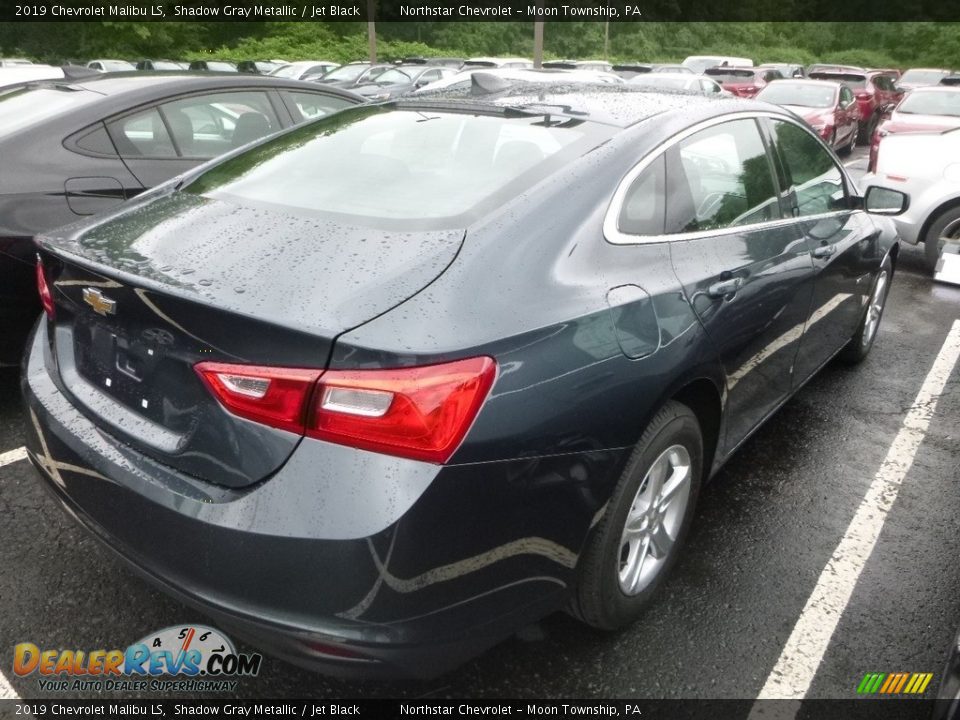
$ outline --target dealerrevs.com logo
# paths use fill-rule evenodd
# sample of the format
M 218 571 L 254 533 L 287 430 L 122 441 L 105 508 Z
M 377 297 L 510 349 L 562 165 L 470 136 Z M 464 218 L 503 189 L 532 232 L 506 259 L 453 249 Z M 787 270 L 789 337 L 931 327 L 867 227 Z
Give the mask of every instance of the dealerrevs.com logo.
M 239 677 L 257 676 L 263 657 L 257 653 L 237 653 L 231 640 L 220 631 L 205 625 L 172 626 L 148 635 L 125 649 L 99 649 L 93 650 L 43 649 L 30 642 L 18 643 L 14 649 L 13 671 L 18 678 L 37 674 L 39 690 L 48 692 L 69 691 L 231 691 L 236 689 Z

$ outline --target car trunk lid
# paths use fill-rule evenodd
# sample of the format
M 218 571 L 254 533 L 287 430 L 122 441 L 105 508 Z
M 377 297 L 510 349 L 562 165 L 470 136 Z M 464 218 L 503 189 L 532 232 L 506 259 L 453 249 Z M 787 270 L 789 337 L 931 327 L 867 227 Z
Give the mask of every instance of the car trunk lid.
M 92 417 L 106 430 L 158 461 L 208 481 L 237 488 L 263 479 L 280 467 L 300 440 L 300 435 L 243 419 L 224 410 L 196 374 L 193 366 L 202 361 L 324 369 L 335 337 L 401 303 L 435 279 L 455 257 L 463 237 L 463 230 L 394 233 L 179 193 L 144 200 L 133 210 L 92 222 L 71 233 L 39 239 L 57 305 L 52 330 L 54 352 L 62 384 L 85 414 Z

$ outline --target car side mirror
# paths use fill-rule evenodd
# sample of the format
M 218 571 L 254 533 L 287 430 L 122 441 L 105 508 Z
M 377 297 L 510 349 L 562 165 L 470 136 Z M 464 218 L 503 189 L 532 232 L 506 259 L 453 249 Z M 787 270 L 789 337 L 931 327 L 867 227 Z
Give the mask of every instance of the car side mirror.
M 866 211 L 873 214 L 891 216 L 900 215 L 909 208 L 909 196 L 903 192 L 879 186 L 870 186 L 863 199 L 863 206 Z

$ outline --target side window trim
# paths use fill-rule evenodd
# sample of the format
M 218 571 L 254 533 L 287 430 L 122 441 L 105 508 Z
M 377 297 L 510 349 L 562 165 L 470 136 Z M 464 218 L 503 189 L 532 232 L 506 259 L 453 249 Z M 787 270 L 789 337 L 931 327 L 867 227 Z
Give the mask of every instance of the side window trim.
M 788 176 L 788 170 L 774 143 L 773 132 L 773 118 L 758 118 L 764 143 L 767 148 L 768 154 L 774 169 L 774 176 L 779 194 L 782 214 L 784 218 L 795 218 L 799 211 L 794 183 Z
M 793 208 L 790 204 L 792 195 L 791 188 L 784 188 L 783 184 L 786 179 L 786 172 L 781 159 L 776 151 L 769 132 L 771 120 L 763 117 L 755 117 L 756 126 L 767 155 L 768 166 L 772 183 L 777 194 L 781 219 L 793 219 Z
M 792 124 L 809 133 L 803 122 L 772 112 L 755 111 L 732 113 L 709 119 L 686 128 L 653 148 L 631 168 L 618 184 L 605 212 L 602 229 L 605 240 L 611 244 L 622 245 L 655 244 L 748 232 L 794 224 L 797 220 L 792 217 L 752 224 L 712 230 L 659 235 L 653 236 L 631 235 L 620 231 L 617 224 L 624 197 L 635 180 L 658 156 L 688 137 L 704 129 L 737 119 L 748 118 L 752 119 L 767 118 Z M 849 198 L 857 194 L 845 169 L 841 165 L 840 171 Z M 822 216 L 826 217 L 851 212 L 852 209 L 832 211 Z M 813 215 L 804 219 L 809 221 Z
M 845 195 L 848 201 L 856 194 L 856 188 L 851 182 L 842 164 L 834 156 L 831 150 L 828 155 L 840 174 L 843 183 Z M 766 119 L 765 123 L 771 138 L 771 154 L 777 157 L 777 161 L 784 169 L 784 179 L 786 179 L 786 164 L 780 154 L 772 143 L 773 123 L 777 121 L 786 122 L 783 118 L 770 117 Z M 852 203 L 850 207 L 810 216 L 804 216 L 804 221 L 813 217 L 825 217 L 849 212 L 855 209 Z M 792 180 L 787 191 L 799 209 L 799 199 L 796 192 L 796 184 Z M 817 136 L 809 127 L 795 123 L 791 123 L 805 132 L 810 136 L 819 140 Z

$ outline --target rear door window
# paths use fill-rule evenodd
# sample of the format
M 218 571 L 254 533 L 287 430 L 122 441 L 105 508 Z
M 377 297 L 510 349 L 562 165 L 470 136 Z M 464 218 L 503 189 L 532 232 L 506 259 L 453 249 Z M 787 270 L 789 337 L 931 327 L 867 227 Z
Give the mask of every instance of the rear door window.
M 192 96 L 165 103 L 160 106 L 181 157 L 209 159 L 276 131 L 281 127 L 266 92 L 256 91 L 223 92 Z
M 749 225 L 782 218 L 770 161 L 756 122 L 751 118 L 724 123 L 699 131 L 667 150 L 667 200 L 666 231 L 670 233 L 693 232 Z

